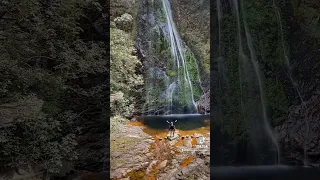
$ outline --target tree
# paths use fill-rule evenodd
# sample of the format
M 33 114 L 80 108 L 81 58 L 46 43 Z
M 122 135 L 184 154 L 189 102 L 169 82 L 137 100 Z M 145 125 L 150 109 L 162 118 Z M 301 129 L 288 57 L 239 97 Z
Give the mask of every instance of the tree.
M 132 39 L 129 34 L 121 30 L 117 29 L 110 29 L 110 48 L 111 46 L 110 55 L 110 89 L 111 95 L 119 92 L 122 92 L 124 95 L 116 99 L 110 104 L 111 108 L 111 112 L 114 114 L 123 114 L 128 115 L 132 112 L 134 105 L 135 95 L 138 91 L 137 86 L 142 85 L 143 81 L 142 76 L 136 73 L 136 68 L 141 64 L 135 55 L 135 51 L 134 46 Z

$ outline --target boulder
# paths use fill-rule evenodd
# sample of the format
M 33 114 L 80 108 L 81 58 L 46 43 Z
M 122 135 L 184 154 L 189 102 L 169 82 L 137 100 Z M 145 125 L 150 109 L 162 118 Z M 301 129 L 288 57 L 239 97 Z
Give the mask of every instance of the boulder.
M 181 136 L 179 134 L 175 133 L 174 136 L 171 136 L 169 133 L 166 138 L 167 139 L 171 141 L 179 138 Z
M 183 145 L 189 148 L 193 147 L 192 146 L 192 140 L 190 136 L 186 136 L 183 140 Z
M 198 133 L 194 133 L 193 136 L 194 138 L 198 138 L 198 137 L 202 136 L 202 135 Z

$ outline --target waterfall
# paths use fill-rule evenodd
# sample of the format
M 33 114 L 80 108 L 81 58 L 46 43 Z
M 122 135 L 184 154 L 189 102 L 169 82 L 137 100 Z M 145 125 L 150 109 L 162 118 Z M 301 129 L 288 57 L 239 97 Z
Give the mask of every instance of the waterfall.
M 195 105 L 193 90 L 191 82 L 189 75 L 189 71 L 188 71 L 183 52 L 181 40 L 180 38 L 173 20 L 171 8 L 170 4 L 168 0 L 163 0 L 163 6 L 165 11 L 168 27 L 170 36 L 171 50 L 172 56 L 176 63 L 177 61 L 178 75 L 181 75 L 180 74 L 180 61 L 182 62 L 183 70 L 184 80 L 188 83 L 190 92 L 191 93 L 190 97 L 195 110 L 197 111 L 196 104 Z M 179 76 L 178 76 L 178 80 L 180 80 Z
M 201 82 L 199 68 L 197 60 L 191 51 L 181 39 L 174 21 L 171 6 L 169 0 L 155 0 L 150 4 L 149 2 L 147 13 L 143 14 L 145 27 L 148 31 L 148 34 L 139 36 L 146 42 L 148 42 L 148 52 L 144 63 L 145 73 L 145 103 L 143 107 L 144 116 L 145 115 L 164 114 L 198 113 L 196 102 L 204 92 Z
M 273 143 L 276 147 L 277 153 L 277 163 L 280 164 L 280 151 L 278 143 L 274 134 L 272 130 L 268 121 L 266 106 L 266 101 L 264 92 L 263 85 L 260 68 L 258 63 L 253 44 L 251 36 L 249 32 L 248 26 L 246 21 L 245 12 L 243 7 L 243 3 L 241 1 L 241 9 L 243 17 L 244 27 L 247 41 L 250 53 L 251 59 L 250 57 L 251 62 L 253 65 L 256 76 L 258 80 L 259 89 L 260 93 L 261 106 L 263 115 L 263 123 L 264 127 L 267 132 Z
M 263 133 L 261 130 L 265 131 L 267 136 L 266 137 L 271 139 L 272 143 L 276 149 L 275 151 L 278 165 L 280 162 L 280 151 L 279 146 L 271 126 L 270 126 L 267 113 L 265 93 L 264 93 L 262 72 L 261 72 L 253 44 L 252 40 L 246 20 L 245 12 L 241 1 L 241 12 L 239 8 L 238 0 L 233 0 L 233 4 L 237 23 L 238 49 L 238 57 L 239 61 L 238 65 L 239 77 L 239 84 L 241 96 L 239 97 L 241 102 L 241 118 L 249 118 L 246 117 L 248 113 L 252 115 L 253 121 L 252 127 L 254 128 L 252 132 L 255 139 L 258 140 L 259 136 L 263 137 Z M 260 104 L 260 108 L 252 110 L 252 114 L 249 109 L 244 109 L 245 105 L 244 100 L 246 100 L 246 103 L 250 103 L 250 99 L 254 99 L 252 98 L 256 97 Z M 248 47 L 248 51 L 250 54 L 250 60 L 245 54 L 242 40 L 241 29 L 241 18 L 243 23 L 244 29 L 245 37 Z M 260 117 L 255 115 L 261 108 L 261 120 L 257 121 Z M 258 90 L 256 93 L 253 88 L 256 83 Z M 262 146 L 258 145 L 257 148 L 263 148 Z M 246 93 L 249 93 L 246 99 L 245 98 Z M 255 141 L 263 144 L 267 142 L 260 142 Z M 254 76 L 250 76 L 252 71 Z M 261 150 L 266 150 L 265 148 Z
M 237 3 L 237 0 L 234 0 L 234 2 L 236 13 L 237 23 L 238 41 L 239 46 L 238 49 L 238 57 L 242 62 L 243 64 L 247 64 L 248 63 L 247 58 L 244 53 L 242 44 L 241 29 L 240 22 L 239 11 Z M 239 61 L 238 65 L 239 77 L 240 94 L 241 94 L 240 98 L 241 104 L 241 111 L 242 119 L 244 116 L 244 106 L 243 99 L 242 95 L 243 95 L 242 81 L 241 66 L 241 62 Z

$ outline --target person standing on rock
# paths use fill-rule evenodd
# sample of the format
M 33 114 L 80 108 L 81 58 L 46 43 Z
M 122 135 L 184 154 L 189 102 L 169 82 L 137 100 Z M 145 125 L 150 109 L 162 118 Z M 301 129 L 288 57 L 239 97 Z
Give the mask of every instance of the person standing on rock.
M 175 129 L 175 125 L 173 124 L 177 122 L 177 120 L 174 121 L 176 122 L 171 122 L 167 121 L 167 122 L 169 125 L 169 135 L 173 134 L 172 135 L 172 137 L 174 137 Z

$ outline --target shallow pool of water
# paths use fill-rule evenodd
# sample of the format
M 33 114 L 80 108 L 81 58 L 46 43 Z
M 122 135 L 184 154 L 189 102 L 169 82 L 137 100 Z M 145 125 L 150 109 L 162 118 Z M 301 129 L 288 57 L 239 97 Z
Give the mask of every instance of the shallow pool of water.
M 173 114 L 171 115 L 148 116 L 141 116 L 139 119 L 141 123 L 142 123 L 149 128 L 162 130 L 167 129 L 168 129 L 169 124 L 165 121 L 173 121 L 178 120 L 175 124 L 176 128 L 180 130 L 189 130 L 198 129 L 204 127 L 210 126 L 210 117 L 209 115 L 195 114 Z

